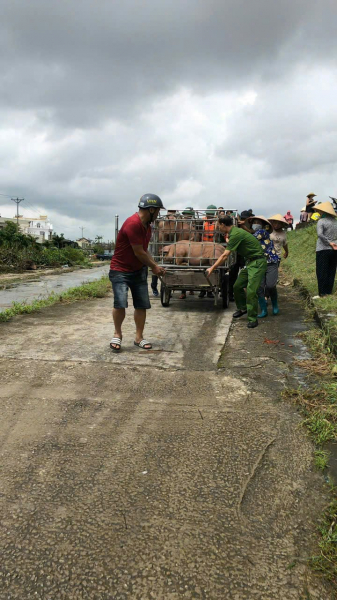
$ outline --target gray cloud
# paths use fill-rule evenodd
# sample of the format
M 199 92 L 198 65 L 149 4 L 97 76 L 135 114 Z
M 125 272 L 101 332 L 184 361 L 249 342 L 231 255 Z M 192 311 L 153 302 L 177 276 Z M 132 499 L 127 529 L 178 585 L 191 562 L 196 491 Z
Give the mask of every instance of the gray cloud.
M 12 0 L 3 7 L 0 25 L 0 68 L 1 78 L 0 109 L 1 129 L 0 160 L 1 192 L 26 196 L 33 206 L 51 213 L 58 231 L 68 228 L 67 235 L 77 235 L 79 219 L 94 236 L 100 229 L 108 238 L 115 212 L 124 218 L 132 212 L 140 195 L 148 190 L 158 193 L 171 204 L 204 206 L 210 202 L 228 202 L 242 208 L 249 204 L 264 212 L 266 206 L 282 212 L 288 207 L 289 189 L 299 209 L 309 188 L 324 196 L 332 193 L 337 159 L 337 123 L 335 115 L 337 42 L 336 37 L 336 13 L 332 0 L 281 0 L 277 3 L 264 0 L 157 1 L 153 0 L 120 2 L 83 0 L 79 3 L 60 0 L 51 4 L 41 0 Z M 0 196 L 0 211 L 6 203 Z

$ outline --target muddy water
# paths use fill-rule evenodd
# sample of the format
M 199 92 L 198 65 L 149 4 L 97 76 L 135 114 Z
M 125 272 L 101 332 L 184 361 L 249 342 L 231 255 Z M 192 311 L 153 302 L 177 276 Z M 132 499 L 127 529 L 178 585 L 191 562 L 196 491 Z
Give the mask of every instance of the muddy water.
M 103 275 L 107 275 L 109 271 L 109 264 L 102 267 L 98 267 L 90 269 L 83 269 L 58 275 L 49 275 L 38 277 L 25 283 L 21 283 L 8 289 L 0 290 L 0 312 L 10 308 L 13 302 L 24 302 L 29 303 L 37 299 L 45 298 L 53 292 L 60 293 L 70 288 L 79 286 L 85 283 L 91 282 L 101 278 Z

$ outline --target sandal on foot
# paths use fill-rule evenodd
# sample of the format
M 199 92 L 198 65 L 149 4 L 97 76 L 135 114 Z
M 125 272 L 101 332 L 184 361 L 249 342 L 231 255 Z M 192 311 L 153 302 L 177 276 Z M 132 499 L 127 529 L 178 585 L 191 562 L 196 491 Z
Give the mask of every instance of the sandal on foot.
M 186 299 L 186 294 L 184 294 L 182 293 L 179 297 L 179 299 Z
M 139 347 L 145 350 L 149 350 L 152 349 L 152 344 L 147 341 L 144 339 L 138 343 L 135 341 L 134 340 L 134 345 Z M 150 347 L 145 347 L 145 346 L 149 346 Z
M 110 342 L 110 347 L 113 352 L 118 353 L 121 351 L 121 345 L 122 341 L 120 338 L 114 337 Z M 119 347 L 116 347 L 117 346 Z

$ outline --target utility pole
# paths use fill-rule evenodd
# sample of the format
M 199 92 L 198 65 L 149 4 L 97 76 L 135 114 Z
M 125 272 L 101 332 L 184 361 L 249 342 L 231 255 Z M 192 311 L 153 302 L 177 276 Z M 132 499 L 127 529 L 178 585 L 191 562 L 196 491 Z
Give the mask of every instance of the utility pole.
M 24 198 L 17 198 L 15 199 L 11 198 L 12 201 L 16 203 L 17 207 L 16 220 L 17 218 L 17 226 L 19 229 L 19 205 L 23 200 L 24 202 Z
M 86 227 L 80 226 L 82 227 L 79 227 L 82 233 L 82 239 L 83 237 L 83 232 L 85 228 Z

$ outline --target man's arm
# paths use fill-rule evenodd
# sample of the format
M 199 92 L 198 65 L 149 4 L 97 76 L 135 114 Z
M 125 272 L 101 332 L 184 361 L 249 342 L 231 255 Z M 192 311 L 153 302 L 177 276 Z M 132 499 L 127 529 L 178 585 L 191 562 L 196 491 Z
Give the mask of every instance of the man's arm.
M 283 247 L 284 249 L 284 258 L 287 258 L 289 253 L 288 245 L 286 242 Z
M 206 270 L 206 275 L 209 277 L 215 269 L 223 264 L 230 254 L 231 252 L 230 250 L 226 249 L 225 251 L 210 268 Z
M 144 250 L 142 245 L 132 245 L 132 248 L 136 257 L 145 265 L 151 268 L 155 275 L 162 275 L 165 273 L 165 269 L 159 266 L 153 259 L 149 252 Z

